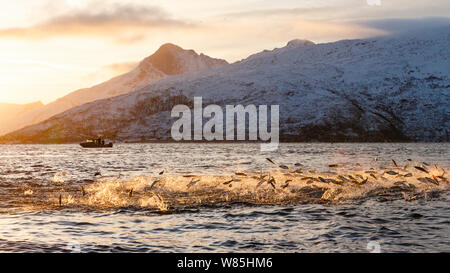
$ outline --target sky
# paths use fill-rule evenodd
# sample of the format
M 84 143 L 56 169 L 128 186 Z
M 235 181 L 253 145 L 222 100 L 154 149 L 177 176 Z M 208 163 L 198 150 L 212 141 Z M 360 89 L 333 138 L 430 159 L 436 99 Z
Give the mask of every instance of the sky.
M 200 0 L 52 0 L 1 0 L 0 31 L 0 102 L 13 103 L 29 103 L 39 100 L 48 103 L 77 89 L 91 86 L 130 70 L 141 60 L 150 55 L 165 43 L 170 42 L 187 49 L 232 62 L 243 59 L 256 52 L 283 46 L 289 41 L 295 39 L 306 39 L 319 43 L 344 39 L 363 38 L 389 34 L 393 31 L 413 29 L 424 24 L 424 20 L 450 17 L 450 1 L 446 0 L 339 0 L 232 0 L 222 1 Z

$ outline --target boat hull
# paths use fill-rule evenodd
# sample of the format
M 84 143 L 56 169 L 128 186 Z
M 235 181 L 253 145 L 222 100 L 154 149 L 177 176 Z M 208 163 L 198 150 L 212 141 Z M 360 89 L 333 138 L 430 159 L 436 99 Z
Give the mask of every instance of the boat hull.
M 111 148 L 113 147 L 113 143 L 103 144 L 99 144 L 91 142 L 82 142 L 84 143 L 80 143 L 80 146 L 84 148 Z

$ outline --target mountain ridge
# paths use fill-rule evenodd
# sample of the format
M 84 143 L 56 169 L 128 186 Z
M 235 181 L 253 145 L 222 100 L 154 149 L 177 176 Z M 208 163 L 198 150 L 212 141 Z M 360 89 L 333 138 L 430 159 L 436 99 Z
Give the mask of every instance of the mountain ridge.
M 168 43 L 162 46 L 153 54 L 142 60 L 136 68 L 124 74 L 114 77 L 107 81 L 88 88 L 84 88 L 76 90 L 50 103 L 25 114 L 0 124 L 0 134 L 4 134 L 45 120 L 55 115 L 63 112 L 77 106 L 97 100 L 124 94 L 158 80 L 170 76 L 182 73 L 194 73 L 206 69 L 228 64 L 225 60 L 211 58 L 203 54 L 198 54 L 192 50 L 186 50 L 173 44 Z M 161 67 L 159 63 L 155 64 L 151 62 L 156 61 L 161 62 L 165 60 L 166 64 L 170 64 L 173 68 L 169 75 L 157 68 Z
M 192 105 L 193 96 L 202 96 L 205 104 L 217 104 L 223 107 L 228 104 L 280 105 L 280 140 L 288 141 L 449 141 L 450 121 L 449 103 L 450 77 L 448 67 L 450 60 L 450 30 L 446 29 L 421 36 L 382 37 L 339 41 L 331 43 L 317 44 L 294 42 L 284 47 L 258 53 L 236 63 L 195 74 L 183 74 L 163 79 L 138 89 L 131 93 L 79 106 L 44 122 L 1 137 L 0 142 L 43 143 L 58 143 L 75 142 L 87 136 L 99 135 L 120 141 L 170 140 L 170 127 L 174 120 L 170 116 L 170 109 L 177 104 Z

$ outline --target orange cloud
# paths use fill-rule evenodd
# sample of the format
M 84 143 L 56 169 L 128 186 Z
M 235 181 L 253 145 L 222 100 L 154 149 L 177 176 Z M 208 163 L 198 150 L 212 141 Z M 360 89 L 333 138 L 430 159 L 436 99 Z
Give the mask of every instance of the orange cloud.
M 6 38 L 27 39 L 42 39 L 57 36 L 85 36 L 112 37 L 119 42 L 128 42 L 139 41 L 145 36 L 140 33 L 150 31 L 156 29 L 193 27 L 194 24 L 174 19 L 162 9 L 155 7 L 128 5 L 113 5 L 107 9 L 92 11 L 89 7 L 83 10 L 79 10 L 69 14 L 59 15 L 48 20 L 28 27 L 0 29 L 0 37 Z

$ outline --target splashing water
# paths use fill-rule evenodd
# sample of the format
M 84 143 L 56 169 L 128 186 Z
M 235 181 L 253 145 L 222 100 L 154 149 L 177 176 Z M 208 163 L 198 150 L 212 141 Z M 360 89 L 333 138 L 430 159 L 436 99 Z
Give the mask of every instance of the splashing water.
M 205 206 L 221 206 L 233 203 L 244 203 L 266 205 L 330 204 L 346 204 L 366 198 L 374 198 L 385 201 L 403 199 L 407 201 L 434 198 L 438 197 L 440 192 L 450 189 L 449 178 L 445 170 L 435 167 L 434 171 L 426 173 L 410 166 L 381 170 L 372 168 L 353 170 L 322 172 L 298 168 L 294 169 L 279 169 L 256 173 L 246 173 L 240 172 L 230 175 L 203 175 L 197 176 L 191 175 L 139 176 L 132 178 L 100 178 L 87 184 L 76 186 L 57 183 L 57 187 L 40 186 L 36 185 L 33 189 L 27 189 L 21 198 L 17 198 L 17 202 L 22 202 L 25 195 L 30 205 L 27 209 L 57 208 L 61 206 L 65 208 L 106 209 L 124 207 L 164 212 L 190 207 Z M 65 181 L 59 178 L 63 172 L 58 172 L 56 181 Z M 56 183 L 54 178 L 51 183 Z
M 52 180 L 52 182 L 56 184 L 60 184 L 64 183 L 67 179 L 68 173 L 64 171 L 59 171 L 59 172 L 55 174 Z
M 47 151 L 41 151 L 43 147 L 29 147 L 22 156 L 16 155 L 22 151 L 13 145 L 11 156 L 18 156 L 18 162 L 30 161 L 28 166 L 6 172 L 6 181 L 1 181 L 0 194 L 5 202 L 0 211 L 53 209 L 110 209 L 124 207 L 163 212 L 174 211 L 188 207 L 209 206 L 221 206 L 234 203 L 244 203 L 260 205 L 337 204 L 346 204 L 371 197 L 383 201 L 399 199 L 407 201 L 435 198 L 449 187 L 446 161 L 439 155 L 419 160 L 415 152 L 422 154 L 438 154 L 445 150 L 418 145 L 423 151 L 414 146 L 407 150 L 408 145 L 391 146 L 367 144 L 361 145 L 355 150 L 356 145 L 282 145 L 278 154 L 272 154 L 270 159 L 265 154 L 249 156 L 257 145 L 204 145 L 198 152 L 195 145 L 166 145 L 150 145 L 118 146 L 117 150 L 86 151 L 79 148 L 66 156 L 73 147 L 57 146 L 46 146 Z M 159 160 L 145 160 L 146 153 L 174 161 L 170 163 Z M 54 171 L 50 162 L 66 168 Z M 188 151 L 193 160 L 185 161 Z M 83 162 L 92 159 L 100 160 L 101 166 L 94 161 Z M 140 169 L 144 170 L 150 167 L 153 171 L 143 173 Z M 444 164 L 443 168 L 431 163 L 435 162 Z M 353 159 L 359 148 L 358 160 Z M 112 165 L 109 171 L 103 166 Z M 8 181 L 19 179 L 20 183 Z M 397 161 L 390 159 L 395 155 Z M 216 154 L 209 158 L 207 154 Z M 228 166 L 221 169 L 219 165 Z M 415 157 L 415 161 L 407 157 Z M 324 158 L 332 159 L 327 162 Z
M 448 144 L 283 144 L 277 153 L 263 154 L 258 152 L 258 145 L 234 145 L 148 144 L 118 145 L 112 150 L 86 150 L 70 145 L 4 146 L 0 158 L 0 251 L 66 251 L 69 243 L 74 242 L 84 251 L 231 251 L 354 251 L 358 249 L 366 253 L 368 242 L 379 242 L 382 252 L 402 250 L 443 251 L 450 249 L 448 242 L 448 219 L 449 177 Z

